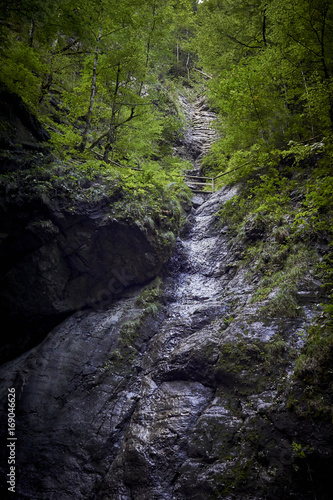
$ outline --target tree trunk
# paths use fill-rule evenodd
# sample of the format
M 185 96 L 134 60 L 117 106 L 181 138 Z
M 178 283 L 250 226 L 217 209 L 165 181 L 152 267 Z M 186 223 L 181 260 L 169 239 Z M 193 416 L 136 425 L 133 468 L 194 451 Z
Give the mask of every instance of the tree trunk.
M 120 78 L 120 70 L 121 72 L 120 64 L 118 64 L 118 67 L 115 87 L 113 100 L 110 124 L 106 139 L 106 143 L 103 158 L 104 162 L 108 162 L 110 153 L 112 148 L 115 141 L 116 125 L 116 119 L 117 109 L 116 100 L 119 88 Z
M 84 131 L 83 131 L 81 144 L 79 146 L 78 150 L 82 152 L 86 149 L 87 138 L 90 131 L 90 127 L 92 118 L 92 113 L 96 91 L 97 66 L 98 65 L 99 49 L 100 41 L 102 37 L 102 28 L 101 26 L 97 40 L 97 44 L 95 50 L 94 64 L 93 69 L 91 87 L 90 99 L 89 104 Z
M 308 103 L 309 114 L 311 123 L 312 137 L 313 138 L 315 137 L 313 120 L 312 115 L 312 111 L 309 99 L 309 93 L 308 89 L 304 72 L 302 70 L 302 75 L 304 83 L 304 85 L 307 97 Z
M 264 6 L 263 17 L 263 23 L 262 28 L 263 42 L 265 47 L 267 46 L 266 31 L 267 28 L 266 23 L 266 11 L 267 5 Z
M 329 82 L 330 84 L 330 74 L 326 63 L 325 44 L 325 36 L 327 19 L 328 11 L 328 5 L 323 13 L 322 24 L 320 36 L 321 54 L 321 62 L 323 70 L 325 77 L 325 81 L 327 85 L 328 95 L 329 114 L 331 127 L 330 125 L 331 130 L 333 130 L 333 97 L 331 94 L 330 87 Z
M 50 89 L 52 84 L 53 78 L 51 69 L 56 50 L 56 48 L 58 41 L 58 36 L 57 36 L 52 45 L 51 55 L 50 60 L 50 72 L 45 75 L 44 81 L 41 86 L 41 92 L 39 100 L 39 103 L 43 103 L 46 96 L 50 91 Z
M 35 21 L 33 18 L 31 21 L 31 24 L 29 32 L 29 47 L 33 47 L 33 41 L 35 29 Z

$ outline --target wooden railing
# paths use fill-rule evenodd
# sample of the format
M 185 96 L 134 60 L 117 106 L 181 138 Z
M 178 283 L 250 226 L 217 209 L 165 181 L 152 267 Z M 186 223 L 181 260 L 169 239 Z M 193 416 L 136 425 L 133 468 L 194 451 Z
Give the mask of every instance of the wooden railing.
M 214 177 L 197 176 L 193 175 L 185 174 L 184 179 L 185 183 L 191 188 L 193 192 L 208 193 L 214 193 L 217 189 L 224 181 L 215 182 L 220 178 L 241 168 L 251 162 L 246 162 L 240 166 L 226 172 L 224 172 Z M 205 187 L 210 189 L 204 190 Z M 200 189 L 196 189 L 197 186 Z
M 193 192 L 214 192 L 213 185 L 213 178 L 207 177 L 201 176 L 203 177 L 192 175 L 186 174 L 184 175 L 184 179 L 185 183 L 191 188 Z M 209 186 L 209 182 L 211 185 L 211 190 L 204 190 L 204 188 Z
M 231 170 L 222 173 L 214 177 L 201 177 L 185 174 L 184 176 L 184 180 L 186 184 L 190 184 L 190 188 L 195 192 L 210 193 L 214 193 L 217 189 L 224 181 L 217 182 L 216 183 L 217 179 L 242 168 L 244 166 L 251 162 L 253 160 L 250 160 L 235 168 Z M 320 135 L 312 138 L 306 141 L 295 141 L 296 144 L 301 144 L 310 142 L 314 142 L 315 140 L 320 138 L 321 142 L 326 138 Z M 209 188 L 205 190 L 196 190 L 194 186 Z M 256 170 L 260 170 L 267 167 L 264 166 L 259 168 Z M 290 144 L 294 142 L 291 140 Z

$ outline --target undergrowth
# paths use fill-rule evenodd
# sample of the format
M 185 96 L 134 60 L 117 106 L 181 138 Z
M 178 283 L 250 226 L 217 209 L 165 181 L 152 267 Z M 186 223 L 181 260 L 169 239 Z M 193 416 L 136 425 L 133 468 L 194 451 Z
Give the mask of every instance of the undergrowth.
M 218 214 L 221 222 L 229 227 L 232 246 L 242 251 L 241 265 L 245 267 L 250 281 L 259 276 L 259 283 L 253 297 L 253 302 L 259 305 L 259 314 L 263 317 L 284 317 L 295 318 L 304 314 L 299 290 L 307 290 L 319 307 L 319 312 L 306 329 L 304 346 L 296 362 L 294 380 L 303 386 L 302 398 L 306 401 L 305 409 L 313 415 L 327 415 L 332 418 L 331 402 L 333 393 L 333 307 L 332 303 L 333 281 L 333 146 L 330 138 L 315 144 L 291 144 L 287 150 L 258 155 L 244 167 L 226 176 L 226 183 L 239 185 L 238 194 L 226 203 Z M 298 403 L 292 396 L 288 406 L 299 412 Z
M 320 148 L 291 148 L 287 151 L 273 151 L 270 157 L 264 154 L 260 164 L 258 158 L 253 166 L 249 164 L 241 176 L 240 171 L 234 173 L 234 178 L 240 186 L 239 193 L 226 203 L 219 213 L 220 220 L 227 224 L 232 235 L 232 245 L 239 246 L 243 249 L 243 264 L 248 270 L 249 279 L 255 274 L 260 275 L 260 281 L 253 300 L 262 303 L 264 313 L 274 316 L 283 314 L 290 317 L 298 316 L 302 311 L 297 302 L 297 287 L 311 275 L 319 277 L 327 255 L 331 250 L 333 230 L 332 188 L 333 184 L 333 174 L 330 151 L 321 146 Z M 265 173 L 262 169 L 266 164 Z
M 43 162 L 43 166 L 37 163 L 27 170 L 21 170 L 0 176 L 0 188 L 7 202 L 14 204 L 43 204 L 60 207 L 72 213 L 81 212 L 93 207 L 101 207 L 106 219 L 114 219 L 139 226 L 148 236 L 152 236 L 161 247 L 172 246 L 183 220 L 183 209 L 189 206 L 192 194 L 182 180 L 182 161 L 171 158 L 166 167 L 153 162 L 148 163 L 140 170 L 135 170 L 113 166 L 101 161 L 76 159 L 77 160 Z

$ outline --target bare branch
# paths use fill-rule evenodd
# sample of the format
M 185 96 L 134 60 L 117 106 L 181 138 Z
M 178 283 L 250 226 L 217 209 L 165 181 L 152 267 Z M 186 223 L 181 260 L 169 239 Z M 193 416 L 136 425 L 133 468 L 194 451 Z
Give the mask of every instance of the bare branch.
M 246 44 L 247 43 L 242 42 L 233 36 L 228 34 L 229 33 L 222 32 L 222 35 L 226 36 L 228 38 L 232 41 L 240 45 L 250 49 L 262 48 L 262 46 L 260 45 L 254 45 L 254 46 Z

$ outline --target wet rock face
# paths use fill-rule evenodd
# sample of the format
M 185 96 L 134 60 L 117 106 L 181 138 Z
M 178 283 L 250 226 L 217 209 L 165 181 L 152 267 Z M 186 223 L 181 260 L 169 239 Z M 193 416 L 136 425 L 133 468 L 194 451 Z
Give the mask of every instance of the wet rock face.
M 215 213 L 236 191 L 226 188 L 212 196 L 190 214 L 188 224 L 165 275 L 159 312 L 142 306 L 142 291 L 132 292 L 103 311 L 77 313 L 51 332 L 42 344 L 1 368 L 0 374 L 3 402 L 9 387 L 15 387 L 17 396 L 17 428 L 20 474 L 17 480 L 17 498 L 57 499 L 135 500 L 160 499 L 171 500 L 224 498 L 229 499 L 269 499 L 292 498 L 313 499 L 313 490 L 320 499 L 329 499 L 323 479 L 332 465 L 331 425 L 304 419 L 300 420 L 287 409 L 288 390 L 295 357 L 303 342 L 300 333 L 311 316 L 314 294 L 309 304 L 304 298 L 304 317 L 285 321 L 259 317 L 258 305 L 250 303 L 256 283 L 249 283 L 235 253 L 229 246 L 226 229 L 218 225 Z M 1 425 L 2 439 L 6 438 L 6 425 Z M 6 463 L 4 457 L 1 473 L 4 478 Z

